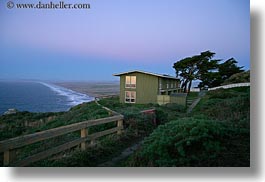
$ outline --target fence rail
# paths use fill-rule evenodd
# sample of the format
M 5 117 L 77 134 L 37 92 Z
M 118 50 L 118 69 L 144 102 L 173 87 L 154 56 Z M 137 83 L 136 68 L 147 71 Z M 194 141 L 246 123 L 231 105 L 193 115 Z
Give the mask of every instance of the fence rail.
M 243 87 L 250 86 L 250 83 L 238 83 L 234 84 L 231 84 L 217 87 L 211 88 L 208 89 L 208 91 L 220 89 L 226 89 L 238 87 Z
M 4 153 L 4 166 L 26 166 L 32 163 L 61 152 L 79 145 L 81 144 L 81 150 L 85 150 L 89 144 L 85 143 L 90 140 L 92 145 L 95 143 L 95 139 L 113 133 L 117 132 L 118 136 L 122 133 L 123 125 L 123 121 L 124 115 L 117 115 L 109 117 L 93 120 L 84 121 L 82 122 L 60 127 L 44 131 L 31 134 L 9 139 L 8 140 L 0 141 L 0 153 Z M 80 130 L 80 138 L 61 145 L 47 150 L 33 155 L 19 161 L 16 161 L 16 150 L 19 148 L 38 142 L 66 134 Z M 117 122 L 117 127 L 88 135 L 88 129 L 90 127 L 113 122 Z

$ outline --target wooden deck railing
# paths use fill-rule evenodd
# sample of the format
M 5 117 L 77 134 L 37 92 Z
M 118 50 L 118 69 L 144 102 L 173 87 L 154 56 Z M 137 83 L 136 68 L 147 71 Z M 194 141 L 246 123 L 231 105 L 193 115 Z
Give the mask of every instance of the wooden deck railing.
M 85 150 L 88 145 L 87 141 L 90 141 L 90 144 L 94 144 L 96 139 L 103 136 L 113 133 L 117 132 L 118 136 L 122 133 L 123 125 L 123 115 L 118 115 L 105 118 L 85 121 L 69 125 L 43 131 L 31 134 L 9 139 L 8 140 L 0 141 L 0 153 L 4 153 L 4 157 L 3 164 L 5 166 L 26 166 L 32 163 L 48 157 L 74 147 L 81 145 L 81 150 Z M 66 134 L 80 130 L 80 138 L 58 146 L 52 148 L 36 154 L 34 154 L 21 160 L 16 161 L 16 150 L 19 148 L 38 142 Z M 117 122 L 117 127 L 91 134 L 88 133 L 88 127 L 95 126 L 112 122 Z

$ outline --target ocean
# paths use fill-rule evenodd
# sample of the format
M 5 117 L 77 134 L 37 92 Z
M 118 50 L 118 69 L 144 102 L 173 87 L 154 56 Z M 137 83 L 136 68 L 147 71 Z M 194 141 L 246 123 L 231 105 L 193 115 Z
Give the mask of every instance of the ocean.
M 10 82 L 6 81 L 0 81 L 0 116 L 9 109 L 14 108 L 20 111 L 39 112 L 54 112 L 67 111 L 72 107 L 76 105 L 94 100 L 94 98 L 89 96 L 85 94 L 79 93 L 72 90 L 49 83 L 39 82 L 19 81 L 15 82 L 15 81 Z

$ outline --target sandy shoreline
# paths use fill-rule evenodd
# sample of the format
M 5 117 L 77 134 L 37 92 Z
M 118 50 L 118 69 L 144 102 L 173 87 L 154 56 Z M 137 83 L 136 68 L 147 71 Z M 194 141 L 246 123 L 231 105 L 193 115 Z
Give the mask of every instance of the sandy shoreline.
M 120 85 L 119 87 L 119 82 L 54 82 L 53 84 L 67 88 L 77 92 L 83 93 L 89 96 L 94 97 L 99 97 L 109 95 L 118 95 L 119 93 Z

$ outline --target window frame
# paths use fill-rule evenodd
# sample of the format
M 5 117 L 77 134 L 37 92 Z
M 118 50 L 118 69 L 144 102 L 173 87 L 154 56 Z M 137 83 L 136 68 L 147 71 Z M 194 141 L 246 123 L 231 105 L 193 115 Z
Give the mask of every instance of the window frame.
M 136 103 L 136 91 L 125 91 L 125 103 L 132 103 Z M 135 100 L 132 102 L 132 93 L 134 93 L 135 97 L 133 99 Z M 129 97 L 127 97 L 127 93 L 129 93 Z M 126 100 L 130 99 L 129 100 L 129 101 Z
M 132 75 L 132 76 L 125 76 L 125 88 L 129 88 L 136 89 L 137 81 L 137 80 L 136 76 Z M 135 84 L 132 84 L 132 77 L 135 77 Z M 127 83 L 127 78 L 129 77 L 129 83 Z M 131 86 L 134 85 L 136 86 Z

